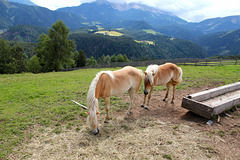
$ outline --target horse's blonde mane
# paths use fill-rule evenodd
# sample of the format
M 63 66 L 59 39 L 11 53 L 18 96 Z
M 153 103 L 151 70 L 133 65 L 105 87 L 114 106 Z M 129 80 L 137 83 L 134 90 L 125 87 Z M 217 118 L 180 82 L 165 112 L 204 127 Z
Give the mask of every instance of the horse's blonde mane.
M 149 65 L 146 70 L 147 75 L 148 79 L 149 80 L 151 85 L 154 83 L 153 80 L 155 75 L 157 74 L 159 66 L 157 65 Z M 154 73 L 154 77 L 153 75 Z
M 95 78 L 93 79 L 89 88 L 88 94 L 87 97 L 88 112 L 89 114 L 87 120 L 87 124 L 91 127 L 90 123 L 97 125 L 97 118 L 96 114 L 98 111 L 98 99 L 95 98 L 95 92 L 96 86 L 101 75 L 105 73 L 109 75 L 112 78 L 114 78 L 113 72 L 111 71 L 102 71 L 98 73 L 97 73 Z

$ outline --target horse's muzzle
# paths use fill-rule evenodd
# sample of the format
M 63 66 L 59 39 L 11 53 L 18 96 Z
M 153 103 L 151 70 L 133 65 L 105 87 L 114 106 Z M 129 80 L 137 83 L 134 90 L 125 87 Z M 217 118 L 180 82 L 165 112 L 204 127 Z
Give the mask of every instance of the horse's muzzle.
M 96 130 L 92 130 L 92 132 L 95 136 L 96 135 L 99 133 L 99 129 L 97 128 Z
M 148 91 L 144 91 L 144 94 L 147 95 L 148 95 Z

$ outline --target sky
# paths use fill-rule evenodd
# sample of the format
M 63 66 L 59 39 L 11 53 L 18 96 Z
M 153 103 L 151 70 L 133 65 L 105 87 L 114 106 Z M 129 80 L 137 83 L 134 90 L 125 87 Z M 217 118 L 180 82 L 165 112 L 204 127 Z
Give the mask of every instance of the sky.
M 153 7 L 158 8 L 158 9 L 170 12 L 179 17 L 189 22 L 199 22 L 205 19 L 218 17 L 222 17 L 234 15 L 240 15 L 240 0 L 107 0 L 110 2 L 121 3 L 125 3 L 123 2 L 129 3 L 133 2 L 147 5 Z M 34 3 L 40 6 L 42 6 L 48 8 L 52 10 L 56 10 L 58 8 L 74 6 L 77 6 L 83 3 L 86 3 L 96 1 L 94 0 L 30 0 Z

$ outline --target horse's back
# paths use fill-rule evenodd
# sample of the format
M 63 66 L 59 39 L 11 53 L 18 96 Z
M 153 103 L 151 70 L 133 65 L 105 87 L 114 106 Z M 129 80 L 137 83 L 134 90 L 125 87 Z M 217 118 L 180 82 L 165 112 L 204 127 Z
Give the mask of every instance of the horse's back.
M 142 71 L 133 67 L 129 66 L 128 66 L 119 70 L 113 71 L 110 75 L 107 71 L 105 74 L 105 72 L 100 75 L 98 82 L 96 86 L 96 98 L 101 97 L 108 97 L 112 95 L 119 95 L 126 92 L 130 89 L 132 88 L 136 88 L 138 91 L 141 84 L 142 78 Z
M 176 84 L 180 83 L 182 79 L 182 72 L 181 68 L 176 65 L 177 64 L 170 63 L 166 63 L 164 64 L 159 66 L 158 83 L 158 85 L 162 85 L 167 83 L 170 82 Z

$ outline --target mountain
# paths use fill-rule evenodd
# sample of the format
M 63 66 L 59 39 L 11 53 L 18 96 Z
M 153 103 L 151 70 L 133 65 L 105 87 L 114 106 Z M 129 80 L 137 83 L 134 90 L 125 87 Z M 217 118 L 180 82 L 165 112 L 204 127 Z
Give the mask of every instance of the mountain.
M 22 4 L 29 5 L 38 6 L 36 4 L 29 0 L 7 0 L 10 2 L 14 2 Z
M 162 11 L 152 7 L 135 3 L 123 4 L 115 3 L 111 3 L 105 0 L 97 0 L 97 1 L 89 3 L 84 3 L 79 6 L 75 7 L 68 7 L 59 9 L 56 11 L 61 11 L 75 14 L 86 18 L 87 21 L 91 24 L 98 24 L 104 27 L 117 27 L 117 26 L 113 24 L 118 24 L 124 21 L 144 21 L 153 27 L 164 26 L 172 24 L 184 24 L 188 23 L 184 20 L 170 13 Z
M 51 27 L 53 23 L 60 19 L 64 21 L 71 29 L 83 27 L 86 25 L 82 24 L 87 22 L 83 18 L 73 14 L 69 13 L 62 12 L 56 11 L 52 11 L 46 8 L 35 6 L 31 6 L 13 2 L 9 2 L 5 0 L 0 0 L 0 29 L 2 29 L 17 25 L 34 25 L 43 27 L 47 28 Z
M 205 48 L 210 56 L 221 55 L 223 56 L 228 55 L 239 55 L 240 53 L 240 29 L 237 30 L 225 32 L 221 32 L 210 34 L 205 35 L 199 38 L 197 42 L 200 45 Z
M 220 18 L 216 18 L 208 19 L 198 23 L 189 23 L 188 26 L 189 27 L 196 29 L 204 33 L 204 34 L 215 33 L 215 32 L 228 31 L 240 29 L 240 16 L 238 15 L 236 16 L 231 16 Z
M 19 41 L 28 42 L 32 42 L 36 43 L 38 38 L 40 34 L 44 33 L 47 34 L 49 29 L 37 26 L 25 25 L 20 25 L 18 26 L 14 26 L 10 27 L 7 31 L 2 34 L 0 34 L 0 38 L 1 38 L 12 41 Z

